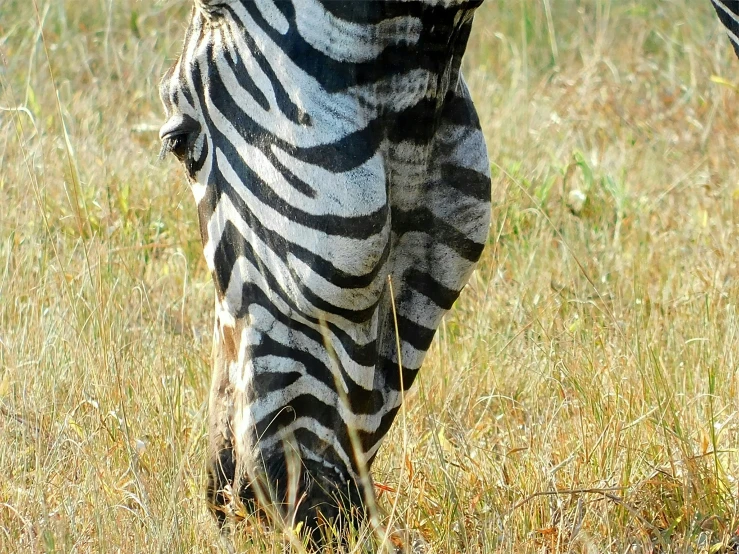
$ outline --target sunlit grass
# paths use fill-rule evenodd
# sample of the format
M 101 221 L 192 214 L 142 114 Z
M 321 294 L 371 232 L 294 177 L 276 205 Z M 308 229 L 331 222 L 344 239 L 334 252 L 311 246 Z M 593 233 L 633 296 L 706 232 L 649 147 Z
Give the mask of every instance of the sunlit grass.
M 489 0 L 478 16 L 465 67 L 487 138 L 493 166 L 493 221 L 488 248 L 477 273 L 440 330 L 418 384 L 373 467 L 381 509 L 424 537 L 436 552 L 725 552 L 739 524 L 738 315 L 739 273 L 739 97 L 739 68 L 707 2 L 663 1 L 514 2 Z M 220 552 L 222 547 L 203 494 L 213 289 L 202 258 L 193 202 L 176 162 L 159 163 L 156 131 L 163 118 L 155 90 L 160 75 L 178 51 L 189 9 L 187 2 L 42 2 L 0 1 L 0 473 L 0 552 Z M 253 530 L 236 538 L 244 551 L 281 552 L 283 542 Z

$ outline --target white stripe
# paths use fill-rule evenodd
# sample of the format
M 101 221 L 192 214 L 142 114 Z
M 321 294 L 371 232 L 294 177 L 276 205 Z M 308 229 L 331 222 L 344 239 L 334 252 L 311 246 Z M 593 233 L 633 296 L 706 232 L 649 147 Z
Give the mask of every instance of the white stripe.
M 272 28 L 282 35 L 286 34 L 289 30 L 289 23 L 283 14 L 276 6 L 273 0 L 256 0 L 256 4 L 259 11 Z
M 402 42 L 414 44 L 418 42 L 423 28 L 420 19 L 408 16 L 385 19 L 377 24 L 360 24 L 340 19 L 325 10 L 324 6 L 315 1 L 305 2 L 295 9 L 297 27 L 300 34 L 310 45 L 329 57 L 341 62 L 362 63 L 376 58 L 389 45 Z

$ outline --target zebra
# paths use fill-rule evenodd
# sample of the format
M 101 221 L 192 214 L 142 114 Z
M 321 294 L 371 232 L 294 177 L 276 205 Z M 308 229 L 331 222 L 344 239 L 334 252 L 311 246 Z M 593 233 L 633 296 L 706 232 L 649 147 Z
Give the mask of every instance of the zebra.
M 183 163 L 196 202 L 204 255 L 216 290 L 212 380 L 210 393 L 207 497 L 212 512 L 222 527 L 239 514 L 237 506 L 285 520 L 314 534 L 327 522 L 366 519 L 367 508 L 374 500 L 369 469 L 418 371 L 444 314 L 452 307 L 479 260 L 488 236 L 491 192 L 490 166 L 480 123 L 460 68 L 475 13 L 483 0 L 195 0 L 181 54 L 161 79 L 160 93 L 167 119 L 160 132 L 163 156 L 170 152 Z
M 727 32 L 737 56 L 739 57 L 739 0 L 711 0 L 717 13 L 719 18 L 726 28 Z

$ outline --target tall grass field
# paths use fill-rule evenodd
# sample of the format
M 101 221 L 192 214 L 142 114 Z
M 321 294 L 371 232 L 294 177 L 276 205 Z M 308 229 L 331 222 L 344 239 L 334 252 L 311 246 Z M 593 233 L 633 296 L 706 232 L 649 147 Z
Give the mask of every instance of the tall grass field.
M 491 159 L 493 215 L 488 246 L 477 271 L 438 333 L 424 367 L 373 468 L 381 513 L 420 534 L 434 553 L 672 553 L 709 554 L 739 552 L 739 66 L 708 0 L 489 0 L 479 9 L 464 69 L 483 124 Z M 173 159 L 159 161 L 158 127 L 164 120 L 157 94 L 158 78 L 178 54 L 190 8 L 189 1 L 93 0 L 0 0 L 0 553 L 214 553 L 226 551 L 205 503 L 206 424 L 214 292 L 201 250 L 195 207 L 183 170 Z M 250 529 L 234 539 L 241 552 L 280 553 L 285 543 L 268 530 Z

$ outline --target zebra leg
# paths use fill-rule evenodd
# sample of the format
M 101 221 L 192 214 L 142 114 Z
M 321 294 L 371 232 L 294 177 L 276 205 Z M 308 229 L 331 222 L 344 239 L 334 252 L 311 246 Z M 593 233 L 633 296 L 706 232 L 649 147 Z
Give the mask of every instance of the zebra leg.
M 417 158 L 418 147 L 407 142 L 398 144 L 390 151 L 392 223 L 394 247 L 389 265 L 394 295 L 395 315 L 389 301 L 384 302 L 383 326 L 380 337 L 378 369 L 375 386 L 386 391 L 391 400 L 385 404 L 390 408 L 376 434 L 377 442 L 367 450 L 370 459 L 375 455 L 382 437 L 389 428 L 401 403 L 401 389 L 408 389 L 413 382 L 444 314 L 449 310 L 469 278 L 482 252 L 488 234 L 490 219 L 490 180 L 488 156 L 480 124 L 466 85 L 460 76 L 457 88 L 447 94 L 440 116 L 441 120 L 432 146 L 427 152 L 428 158 L 418 165 L 422 168 L 417 174 L 408 170 Z M 396 345 L 396 316 L 401 348 L 399 357 Z

